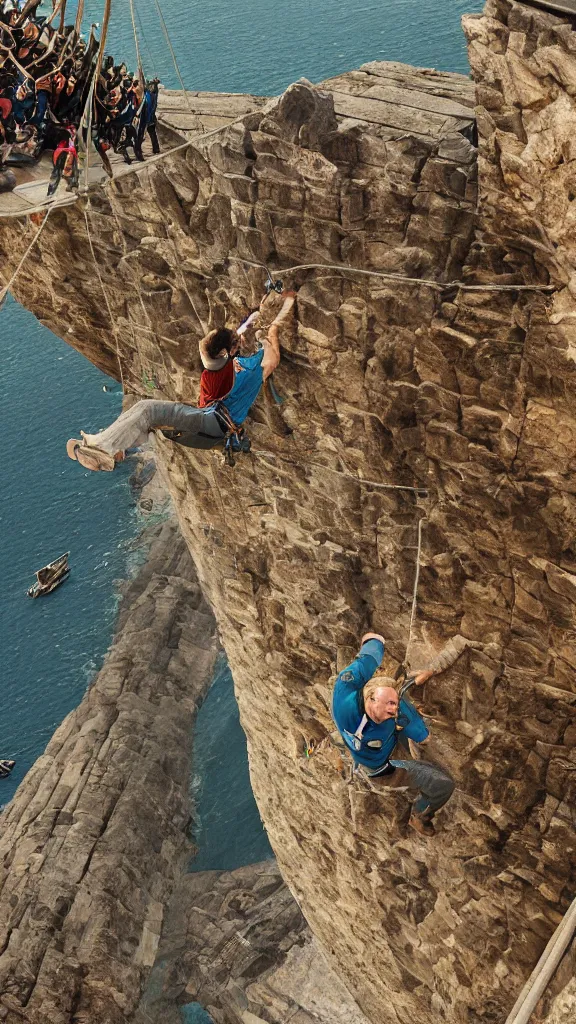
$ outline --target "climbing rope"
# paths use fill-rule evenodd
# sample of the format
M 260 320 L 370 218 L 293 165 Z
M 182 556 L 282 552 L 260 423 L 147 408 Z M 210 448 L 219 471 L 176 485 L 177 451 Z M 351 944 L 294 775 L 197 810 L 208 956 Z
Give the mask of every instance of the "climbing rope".
M 347 272 L 389 280 L 397 283 L 423 285 L 441 293 L 447 290 L 455 288 L 470 291 L 541 291 L 549 292 L 557 289 L 555 285 L 524 284 L 506 285 L 497 284 L 491 285 L 473 285 L 461 281 L 439 282 L 430 279 L 409 277 L 377 271 L 357 268 L 344 264 L 333 264 L 311 263 L 284 268 L 274 272 L 285 275 L 303 270 L 316 269 L 335 270 L 339 272 Z M 228 256 L 229 260 L 265 270 L 270 278 L 272 273 L 265 264 L 247 260 L 236 256 Z
M 158 333 L 154 330 L 142 324 L 135 324 L 129 317 L 128 322 L 131 331 L 133 342 L 139 358 L 142 383 L 146 391 L 155 390 L 161 390 L 158 386 L 158 381 L 153 380 L 153 376 L 147 376 L 146 369 L 147 360 L 143 359 L 139 335 L 139 330 L 152 334 L 156 341 L 163 340 L 173 345 L 178 345 L 178 341 Z M 148 316 L 142 297 L 140 285 L 135 270 L 129 260 L 127 264 L 134 283 L 134 290 L 139 302 L 144 319 Z M 110 206 L 124 250 L 124 254 L 120 259 L 124 260 L 129 255 L 127 251 L 123 231 L 113 203 L 110 201 Z M 166 376 L 168 382 L 171 376 L 162 347 L 157 344 Z
M 84 192 L 87 192 L 89 187 L 89 163 L 90 149 L 92 138 L 92 119 L 94 106 L 96 75 L 94 71 L 87 98 L 80 122 L 78 136 L 79 142 L 83 142 L 82 135 L 82 129 L 84 125 L 84 120 L 87 114 L 86 123 L 85 161 L 84 172 Z
M 333 469 L 325 464 L 309 460 L 303 454 L 302 458 L 304 459 L 307 466 L 313 466 L 338 476 L 352 480 L 356 483 L 385 490 L 395 490 L 412 492 L 424 497 L 428 493 L 426 488 L 401 485 L 386 484 L 359 477 L 352 474 Z M 261 449 L 256 449 L 252 448 L 249 454 L 267 458 L 276 458 L 294 465 L 301 465 L 301 463 L 290 457 L 279 453 L 268 452 Z
M 88 216 L 87 207 L 83 211 L 86 227 L 86 231 L 90 249 L 95 268 L 110 320 L 112 331 L 116 345 L 116 354 L 122 389 L 125 392 L 122 364 L 120 354 L 117 329 L 108 298 L 108 295 L 101 275 L 92 240 Z
M 151 70 L 154 77 L 157 77 L 157 66 L 154 54 L 147 38 L 140 12 L 137 8 L 136 10 L 136 17 L 140 36 L 143 41 L 147 56 L 147 65 Z
M 510 1013 L 506 1020 L 506 1024 L 528 1024 L 534 1010 L 545 991 L 576 932 L 576 898 L 572 903 L 552 936 L 533 971 L 528 979 Z
M 417 553 L 411 612 L 410 617 L 408 639 L 404 661 L 406 661 L 412 643 L 413 633 L 417 610 L 417 597 L 421 560 L 422 538 L 422 529 L 425 518 L 419 519 L 418 526 Z
M 143 76 L 142 63 L 135 17 L 134 0 L 129 0 L 131 19 L 134 38 L 138 71 L 141 82 L 143 83 Z
M 78 0 L 78 3 L 74 28 L 74 36 L 76 40 L 80 36 L 81 26 L 84 10 L 84 0 Z
M 200 135 L 196 135 L 191 139 L 185 141 L 170 149 L 158 154 L 148 157 L 144 163 L 146 168 L 193 145 L 194 146 L 219 133 L 244 121 L 247 115 L 243 114 L 237 118 L 227 123 Z M 142 169 L 142 165 L 137 167 L 132 167 L 124 173 L 134 173 Z
M 204 323 L 189 292 L 181 265 L 182 261 L 177 248 L 176 243 L 170 232 L 170 223 L 165 215 L 161 204 L 159 204 L 160 213 L 166 229 L 166 238 L 171 244 L 174 253 L 175 267 L 178 276 L 179 276 L 183 289 L 197 319 L 199 323 L 204 336 L 208 333 L 208 325 Z
M 6 286 L 0 290 L 0 302 L 3 300 L 12 287 L 27 258 L 43 231 L 48 219 L 51 209 L 49 208 L 45 216 L 32 241 L 26 250 Z
M 166 23 L 158 0 L 154 0 L 156 8 L 164 35 L 171 54 L 177 76 L 184 93 L 185 101 L 190 112 L 193 113 L 193 111 L 189 96 L 181 73 L 173 46 L 171 41 Z

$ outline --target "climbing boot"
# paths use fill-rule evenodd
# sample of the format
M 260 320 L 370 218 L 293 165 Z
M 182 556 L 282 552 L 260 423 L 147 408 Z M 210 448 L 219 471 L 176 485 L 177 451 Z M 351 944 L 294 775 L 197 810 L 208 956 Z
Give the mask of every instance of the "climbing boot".
M 412 812 L 408 824 L 411 827 L 421 835 L 428 838 L 436 836 L 435 828 L 430 818 L 424 815 Z

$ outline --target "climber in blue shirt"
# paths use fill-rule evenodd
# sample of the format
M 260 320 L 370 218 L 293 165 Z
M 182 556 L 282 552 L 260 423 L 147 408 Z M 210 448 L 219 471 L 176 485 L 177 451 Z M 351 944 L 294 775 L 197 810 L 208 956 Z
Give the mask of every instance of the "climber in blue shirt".
M 337 677 L 333 694 L 333 717 L 344 742 L 356 765 L 361 765 L 370 779 L 394 775 L 393 785 L 408 784 L 420 792 L 412 807 L 410 825 L 423 835 L 434 835 L 433 816 L 449 799 L 454 789 L 454 783 L 447 771 L 439 766 L 420 760 L 392 759 L 394 748 L 398 745 L 407 747 L 406 739 L 420 744 L 428 741 L 429 731 L 423 719 L 411 702 L 405 698 L 399 698 L 392 679 L 383 675 L 375 675 L 384 657 L 385 642 L 381 634 L 367 633 L 362 639 L 359 654 Z M 414 676 L 415 685 L 422 685 L 434 674 L 432 670 L 423 670 Z
M 234 384 L 224 401 L 218 401 L 208 406 L 199 408 L 183 403 L 150 399 L 140 401 L 124 412 L 105 430 L 92 435 L 82 432 L 82 440 L 73 438 L 67 442 L 67 452 L 70 458 L 78 461 L 85 469 L 112 471 L 128 449 L 145 442 L 149 432 L 159 428 L 169 440 L 188 447 L 198 449 L 210 449 L 223 444 L 229 435 L 239 436 L 240 429 L 258 395 L 263 384 L 278 366 L 280 359 L 279 327 L 294 305 L 297 292 L 287 291 L 282 293 L 283 305 L 262 341 L 262 348 L 254 355 L 236 358 Z

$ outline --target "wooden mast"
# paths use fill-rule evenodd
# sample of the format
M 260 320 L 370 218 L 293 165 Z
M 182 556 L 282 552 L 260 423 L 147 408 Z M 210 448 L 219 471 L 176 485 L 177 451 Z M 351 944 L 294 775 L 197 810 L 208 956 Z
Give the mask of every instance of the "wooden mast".
M 106 0 L 101 32 L 100 44 L 97 57 L 95 73 L 95 89 L 101 69 L 103 59 L 106 40 L 110 17 L 111 12 L 112 0 Z
M 78 0 L 78 4 L 75 23 L 74 30 L 74 37 L 75 43 L 78 39 L 80 34 L 83 15 L 84 9 L 84 0 Z

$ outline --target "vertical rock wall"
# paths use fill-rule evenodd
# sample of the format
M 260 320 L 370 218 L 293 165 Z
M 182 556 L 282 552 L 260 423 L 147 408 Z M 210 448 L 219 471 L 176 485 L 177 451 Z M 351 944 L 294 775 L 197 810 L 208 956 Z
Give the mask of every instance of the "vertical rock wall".
M 573 236 L 570 229 L 574 30 L 570 21 L 508 0 L 489 0 L 485 15 L 465 20 L 479 102 L 480 202 L 476 208 L 474 148 L 460 133 L 436 140 L 335 120 L 331 98 L 303 83 L 219 137 L 136 171 L 92 198 L 87 213 L 115 326 L 112 333 L 94 275 L 82 209 L 58 213 L 42 238 L 42 263 L 29 261 L 16 294 L 51 325 L 67 317 L 70 341 L 104 367 L 120 359 L 125 386 L 138 393 L 157 383 L 168 397 L 194 400 L 197 380 L 196 342 L 205 324 L 237 319 L 257 302 L 266 276 L 253 262 L 277 268 L 308 263 L 339 264 L 434 281 L 555 287 L 555 291 L 439 289 L 323 269 L 297 271 L 286 282 L 300 285 L 297 324 L 282 331 L 283 363 L 274 378 L 285 402 L 278 409 L 265 393 L 252 415 L 253 454 L 227 470 L 216 453 L 195 453 L 158 441 L 181 522 L 230 660 L 248 744 L 254 791 L 282 871 L 316 933 L 369 1018 L 379 1024 L 501 1022 L 573 894 L 576 866 L 573 813 L 576 723 L 574 674 L 576 575 L 574 483 Z M 380 629 L 388 637 L 389 669 L 404 658 L 408 642 L 419 522 L 423 540 L 417 616 L 410 655 L 413 664 L 458 631 L 482 645 L 427 688 L 436 754 L 453 772 L 459 786 L 433 843 L 408 834 L 406 795 L 348 786 L 326 752 L 306 762 L 303 744 L 330 731 L 330 676 L 353 652 L 364 629 Z M 425 487 L 426 496 L 383 486 Z M 18 247 L 3 228 L 1 245 Z

